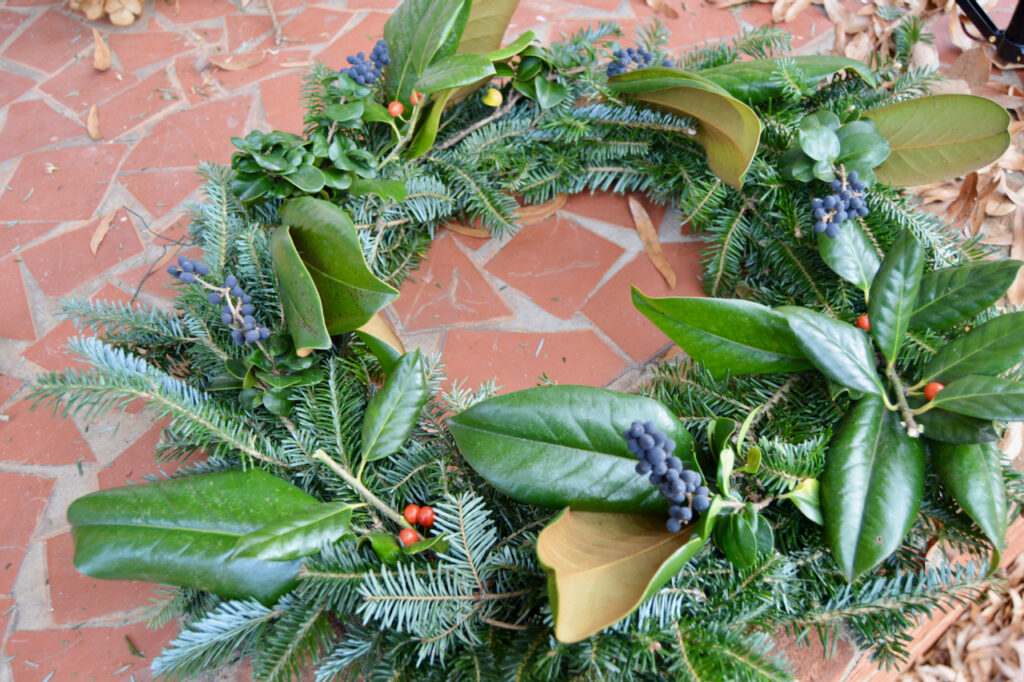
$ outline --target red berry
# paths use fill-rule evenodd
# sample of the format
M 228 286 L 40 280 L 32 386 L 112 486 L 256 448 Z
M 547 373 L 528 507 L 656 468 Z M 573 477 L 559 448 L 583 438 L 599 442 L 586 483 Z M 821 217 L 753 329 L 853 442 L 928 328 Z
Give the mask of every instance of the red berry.
M 434 510 L 429 506 L 424 506 L 418 510 L 417 523 L 424 527 L 431 527 L 434 523 L 435 517 Z
M 399 538 L 403 545 L 404 546 L 409 546 L 417 542 L 418 539 L 418 535 L 416 531 L 412 529 L 407 528 L 401 530 L 399 534 Z
M 403 511 L 403 516 L 408 523 L 416 525 L 418 516 L 421 510 L 420 507 L 414 504 L 408 504 Z
M 410 101 L 412 105 L 416 106 L 421 104 L 425 101 L 425 96 L 421 93 L 415 90 L 413 90 L 410 96 Z
M 939 392 L 944 388 L 944 384 L 937 382 L 929 382 L 924 389 L 924 395 L 927 401 L 932 401 Z
M 861 314 L 857 319 L 855 325 L 860 328 L 866 331 L 870 331 L 870 322 L 868 316 L 865 314 Z
M 389 114 L 393 117 L 397 117 L 401 116 L 404 111 L 404 107 L 401 102 L 397 101 L 392 101 L 388 106 L 388 110 Z

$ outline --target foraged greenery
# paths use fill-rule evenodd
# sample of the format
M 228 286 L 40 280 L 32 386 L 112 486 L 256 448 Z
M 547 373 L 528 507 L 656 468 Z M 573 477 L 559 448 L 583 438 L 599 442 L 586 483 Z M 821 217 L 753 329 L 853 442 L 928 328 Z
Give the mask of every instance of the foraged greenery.
M 791 670 L 769 636 L 780 629 L 832 643 L 845 630 L 885 666 L 903 660 L 914 620 L 938 607 L 974 599 L 996 581 L 983 563 L 933 559 L 932 545 L 980 556 L 999 550 L 1006 522 L 1022 500 L 1021 476 L 985 445 L 986 489 L 954 489 L 948 468 L 963 460 L 910 436 L 940 433 L 913 384 L 950 370 L 942 353 L 1009 324 L 992 307 L 1019 264 L 982 264 L 987 252 L 916 206 L 899 185 L 919 148 L 886 127 L 893 116 L 918 117 L 922 107 L 976 108 L 986 116 L 987 147 L 952 141 L 961 165 L 983 164 L 1000 145 L 999 113 L 978 101 L 920 100 L 933 76 L 882 59 L 871 67 L 838 58 L 790 58 L 784 32 L 762 28 L 670 60 L 662 26 L 647 26 L 637 38 L 644 68 L 626 69 L 617 27 L 602 23 L 543 49 L 527 37 L 499 46 L 515 4 L 456 0 L 406 0 L 385 29 L 391 61 L 370 84 L 317 64 L 306 81 L 306 134 L 254 133 L 239 141 L 231 169 L 205 165 L 206 200 L 195 206 L 190 235 L 203 252 L 202 267 L 187 266 L 171 312 L 107 302 L 68 301 L 64 313 L 97 336 L 70 344 L 94 368 L 46 373 L 35 383 L 35 399 L 86 418 L 141 398 L 154 416 L 171 418 L 156 456 L 173 460 L 208 453 L 167 480 L 87 495 L 69 509 L 78 567 L 89 575 L 172 584 L 152 623 L 181 618 L 182 631 L 152 664 L 156 674 L 181 679 L 251 656 L 258 680 L 291 680 L 310 667 L 318 680 L 788 679 Z M 541 387 L 494 398 L 494 386 L 440 392 L 443 360 L 407 352 L 374 322 L 445 220 L 474 220 L 498 236 L 515 231 L 517 205 L 589 190 L 644 193 L 658 203 L 674 203 L 704 240 L 704 284 L 709 304 L 772 330 L 759 361 L 722 350 L 700 352 L 714 316 L 692 314 L 685 299 L 634 298 L 640 308 L 692 356 L 659 365 L 639 396 L 583 387 Z M 851 560 L 830 538 L 839 517 L 818 493 L 846 420 L 862 409 L 885 415 L 887 437 L 914 449 L 913 499 L 872 500 L 879 515 L 892 503 L 907 513 L 880 549 Z M 681 458 L 713 488 L 712 508 L 678 535 L 663 530 L 665 503 L 639 475 L 621 433 L 632 419 L 648 420 L 675 441 Z M 815 235 L 812 201 L 857 164 L 868 185 L 866 214 L 839 221 L 839 239 Z M 574 569 L 543 549 L 553 541 L 569 556 L 598 562 L 621 606 L 585 614 L 558 576 Z M 919 326 L 897 306 L 927 287 L 937 298 L 981 281 L 986 289 L 948 318 L 933 307 Z M 797 331 L 798 324 L 822 324 L 866 349 L 852 372 L 831 368 L 828 347 Z M 234 281 L 272 335 L 239 343 L 243 313 L 217 308 Z M 998 422 L 1019 418 L 1016 398 L 1000 415 L 974 414 L 956 448 L 998 438 Z M 971 365 L 971 373 L 1012 384 L 1024 349 L 1021 340 L 1006 341 L 998 365 Z M 401 512 L 408 503 L 433 505 L 436 523 L 418 532 Z M 607 474 L 586 482 L 555 471 L 578 464 Z M 665 551 L 654 560 L 626 546 L 641 535 Z M 875 319 L 875 346 L 852 324 L 865 312 Z M 619 536 L 601 549 L 586 544 L 611 524 Z M 606 572 L 617 557 L 638 574 Z M 396 541 L 398 531 L 414 531 L 411 544 Z M 917 101 L 904 115 L 891 107 Z

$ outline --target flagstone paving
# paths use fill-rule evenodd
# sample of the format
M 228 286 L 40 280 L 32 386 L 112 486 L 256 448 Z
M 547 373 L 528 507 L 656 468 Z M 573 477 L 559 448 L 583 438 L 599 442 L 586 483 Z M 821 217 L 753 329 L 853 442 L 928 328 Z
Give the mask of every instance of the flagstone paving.
M 302 131 L 302 65 L 314 58 L 340 69 L 346 55 L 370 48 L 398 0 L 274 0 L 285 42 L 274 45 L 273 24 L 262 0 L 241 7 L 241 0 L 155 0 L 130 28 L 85 20 L 60 3 L 43 0 L 9 0 L 0 11 L 0 442 L 0 627 L 0 681 L 149 679 L 148 664 L 174 634 L 173 625 L 150 631 L 144 622 L 154 586 L 93 580 L 75 572 L 65 512 L 72 499 L 97 489 L 143 481 L 144 475 L 171 470 L 152 459 L 160 428 L 134 404 L 124 413 L 88 421 L 56 419 L 48 410 L 30 411 L 23 398 L 40 372 L 81 364 L 61 350 L 74 327 L 56 316 L 59 298 L 69 296 L 130 300 L 165 307 L 173 293 L 161 264 L 181 250 L 188 255 L 186 202 L 200 196 L 196 168 L 203 161 L 226 163 L 232 151 L 229 138 L 254 128 Z M 492 379 L 506 391 L 531 386 L 541 380 L 627 387 L 635 384 L 647 364 L 669 349 L 663 335 L 632 309 L 628 292 L 633 284 L 649 295 L 700 295 L 699 243 L 673 211 L 645 203 L 678 279 L 671 289 L 644 254 L 624 197 L 601 194 L 572 197 L 558 212 L 504 240 L 483 240 L 443 231 L 388 315 L 407 344 L 446 356 L 450 381 L 470 386 Z M 652 15 L 643 0 L 524 0 L 514 16 L 509 36 L 531 28 L 546 42 L 602 19 L 617 19 L 629 32 Z M 701 1 L 681 3 L 680 17 L 669 21 L 673 50 L 735 34 L 740 29 L 770 21 L 770 6 L 754 4 L 723 10 Z M 828 51 L 833 31 L 823 12 L 813 6 L 787 25 L 801 50 Z M 224 53 L 263 54 L 263 62 L 241 71 L 221 71 L 209 58 Z M 112 67 L 100 73 L 92 67 L 92 26 L 111 46 Z M 836 679 L 848 667 L 853 651 L 843 643 L 840 659 L 810 671 L 818 679 Z M 102 141 L 87 135 L 87 115 L 96 106 Z M 941 23 L 935 24 L 945 62 L 954 56 Z M 90 248 L 101 220 L 110 226 L 96 249 Z M 245 667 L 219 679 L 250 679 Z

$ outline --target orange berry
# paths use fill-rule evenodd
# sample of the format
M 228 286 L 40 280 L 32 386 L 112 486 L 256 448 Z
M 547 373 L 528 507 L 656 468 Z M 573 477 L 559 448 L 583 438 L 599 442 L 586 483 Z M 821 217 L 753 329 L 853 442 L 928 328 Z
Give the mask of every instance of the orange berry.
M 413 524 L 417 524 L 417 518 L 420 512 L 420 507 L 414 504 L 408 504 L 403 511 L 403 516 L 408 523 Z
M 417 542 L 418 538 L 418 535 L 416 531 L 412 529 L 407 528 L 401 530 L 399 534 L 399 538 L 403 545 L 407 547 Z
M 924 395 L 927 401 L 932 401 L 939 392 L 944 388 L 944 384 L 937 382 L 929 382 L 924 389 Z
M 856 326 L 866 331 L 870 331 L 870 322 L 868 316 L 865 314 L 861 314 L 857 319 L 855 323 Z
M 424 527 L 431 527 L 434 523 L 435 517 L 434 510 L 429 506 L 424 506 L 419 509 L 417 520 L 418 524 Z
M 410 101 L 412 105 L 416 106 L 422 104 L 425 100 L 425 96 L 421 93 L 415 90 L 413 90 L 410 96 Z
M 388 110 L 389 114 L 393 117 L 397 117 L 401 116 L 404 111 L 404 107 L 402 103 L 398 101 L 392 101 L 388 106 Z

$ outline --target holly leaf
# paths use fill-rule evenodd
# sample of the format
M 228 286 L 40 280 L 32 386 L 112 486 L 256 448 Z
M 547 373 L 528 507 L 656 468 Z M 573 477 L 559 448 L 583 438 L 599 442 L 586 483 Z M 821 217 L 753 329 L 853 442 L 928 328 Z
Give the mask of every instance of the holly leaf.
M 943 443 L 932 443 L 931 450 L 933 463 L 942 485 L 985 534 L 993 546 L 993 554 L 990 564 L 994 570 L 998 566 L 1002 549 L 1006 547 L 1007 513 L 1007 502 L 999 448 L 993 444 L 954 445 Z
M 874 357 L 868 337 L 860 330 L 847 323 L 830 318 L 805 308 L 793 307 L 780 307 L 775 310 L 784 315 L 801 349 L 818 370 L 834 381 L 850 389 L 870 394 L 881 394 L 883 389 L 875 368 Z
M 362 428 L 362 457 L 365 462 L 375 461 L 389 456 L 398 451 L 412 433 L 423 407 L 429 397 L 429 389 L 420 351 L 416 349 L 402 356 L 382 387 L 374 395 L 367 405 Z
M 548 589 L 557 640 L 567 643 L 579 642 L 626 617 L 681 570 L 705 543 L 713 528 L 718 505 L 714 500 L 712 506 L 697 523 L 673 534 L 666 529 L 664 518 L 635 514 L 594 513 L 567 508 L 540 533 L 537 540 L 537 557 L 548 576 Z
M 871 285 L 868 306 L 868 315 L 870 322 L 870 331 L 883 355 L 890 364 L 894 363 L 908 328 L 911 315 L 917 298 L 924 265 L 924 249 L 910 231 L 906 230 L 890 249 Z
M 867 237 L 858 223 L 850 220 L 840 231 L 835 239 L 830 238 L 824 233 L 819 233 L 818 238 L 819 253 L 826 264 L 843 279 L 855 285 L 863 291 L 867 292 L 880 266 L 880 262 L 873 245 Z
M 692 440 L 678 420 L 663 404 L 645 397 L 586 386 L 563 385 L 533 388 L 497 396 L 480 402 L 448 420 L 449 428 L 464 458 L 477 473 L 502 492 L 523 503 L 556 508 L 569 506 L 579 511 L 602 511 L 664 513 L 668 505 L 646 478 L 636 473 L 637 458 L 627 450 L 624 434 L 634 420 L 649 421 L 676 443 L 674 454 L 686 462 L 694 463 Z
M 991 442 L 999 442 L 1000 437 L 991 420 L 978 419 L 940 409 L 932 409 L 917 415 L 915 419 L 923 428 L 924 435 L 930 440 L 956 444 L 967 444 Z M 911 401 L 911 406 L 915 408 L 923 404 L 923 400 Z
M 703 363 L 714 376 L 790 372 L 808 369 L 811 365 L 783 315 L 757 303 L 730 299 L 686 298 L 649 298 L 633 286 L 632 297 L 635 307 L 694 359 Z
M 940 348 L 923 368 L 920 383 L 939 381 L 946 383 L 968 375 L 997 375 L 1010 369 L 1024 360 L 1024 312 L 1016 312 L 997 317 L 974 328 L 967 334 Z
M 932 408 L 939 408 L 965 415 L 982 419 L 1004 421 L 1024 421 L 1024 384 L 1012 380 L 996 377 L 969 375 L 956 380 L 944 387 L 931 401 Z
M 848 582 L 852 583 L 860 576 L 874 567 L 898 548 L 912 525 L 920 505 L 924 485 L 925 455 L 921 440 L 909 438 L 895 413 L 886 409 L 880 397 L 866 396 L 856 403 L 840 423 L 827 451 L 825 468 L 821 480 L 821 503 L 827 540 L 834 556 Z
M 966 320 L 987 309 L 1001 298 L 1014 281 L 1022 262 L 1017 260 L 999 260 L 978 262 L 938 269 L 925 273 L 922 278 L 914 311 L 909 324 L 912 329 L 931 328 L 941 330 L 946 329 Z

